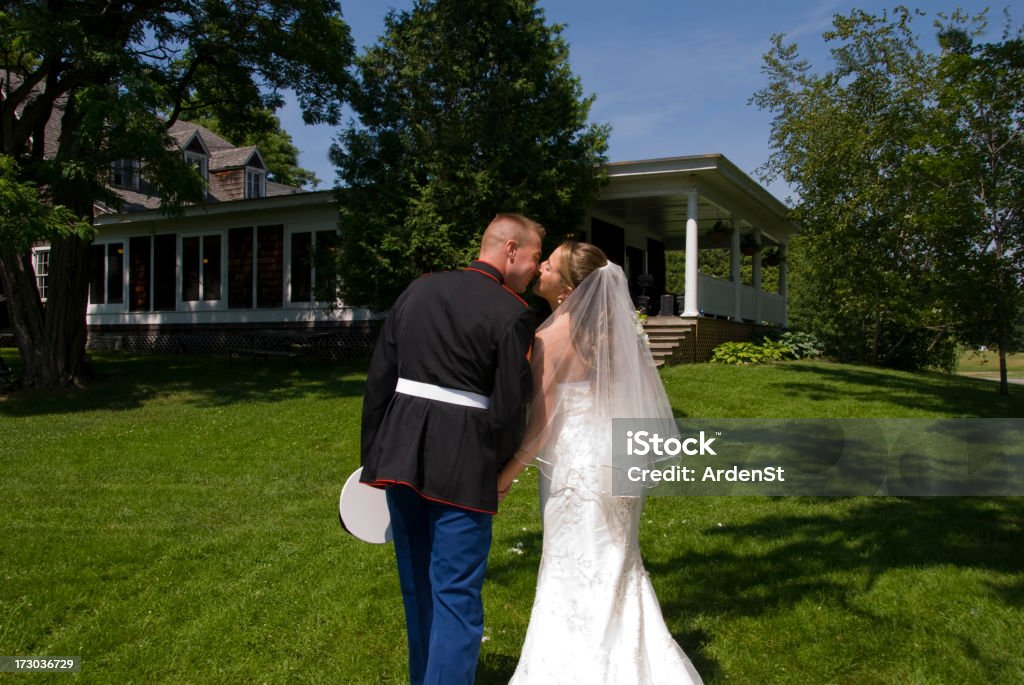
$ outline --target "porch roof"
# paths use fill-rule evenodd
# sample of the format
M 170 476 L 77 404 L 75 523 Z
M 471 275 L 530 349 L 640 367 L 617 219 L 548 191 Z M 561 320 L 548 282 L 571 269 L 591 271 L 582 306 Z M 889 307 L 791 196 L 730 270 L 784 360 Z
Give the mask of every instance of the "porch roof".
M 720 153 L 611 163 L 606 166 L 609 182 L 593 206 L 595 210 L 625 225 L 639 226 L 661 235 L 668 249 L 683 249 L 685 245 L 688 191 L 695 187 L 698 194 L 697 220 L 701 247 L 727 247 L 729 242 L 712 244 L 706 236 L 718 221 L 739 226 L 742 234 L 752 233 L 755 228 L 761 229 L 764 243 L 781 243 L 800 231 L 798 225 L 788 217 L 789 210 L 785 205 Z

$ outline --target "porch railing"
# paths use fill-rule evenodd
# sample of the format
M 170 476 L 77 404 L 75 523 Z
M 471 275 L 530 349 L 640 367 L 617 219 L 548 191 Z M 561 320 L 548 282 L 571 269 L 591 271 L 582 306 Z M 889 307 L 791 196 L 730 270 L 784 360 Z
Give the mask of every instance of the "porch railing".
M 704 315 L 716 315 L 736 319 L 735 305 L 736 289 L 740 291 L 740 320 L 771 323 L 781 325 L 786 325 L 786 302 L 782 296 L 704 274 L 698 274 L 698 306 Z

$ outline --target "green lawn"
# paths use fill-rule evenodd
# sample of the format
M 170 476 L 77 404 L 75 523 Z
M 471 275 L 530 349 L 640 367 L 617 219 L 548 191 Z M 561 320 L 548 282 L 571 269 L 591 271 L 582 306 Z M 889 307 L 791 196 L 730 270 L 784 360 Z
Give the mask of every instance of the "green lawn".
M 972 350 L 962 352 L 958 360 L 957 373 L 981 377 L 998 378 L 999 370 L 999 362 L 998 353 L 990 350 L 983 352 Z M 1024 378 L 1024 353 L 1007 355 L 1007 373 L 1009 378 Z
M 166 683 L 404 683 L 405 649 L 401 606 L 391 549 L 360 544 L 343 534 L 336 521 L 336 499 L 342 482 L 356 464 L 364 366 L 283 360 L 254 361 L 107 354 L 97 357 L 102 380 L 84 391 L 15 394 L 0 399 L 0 523 L 6 537 L 0 562 L 0 655 L 81 655 L 81 675 L 36 674 L 32 682 Z M 1024 498 L 650 498 L 641 531 L 645 559 L 670 628 L 709 683 L 1024 683 Z M 1024 416 L 1024 386 L 1002 399 L 988 381 L 821 363 L 758 367 L 679 366 L 663 373 L 677 415 L 695 417 Z M 536 507 L 536 474 L 527 471 L 497 517 L 486 592 L 487 624 L 478 683 L 505 683 L 512 672 L 529 617 L 541 537 Z

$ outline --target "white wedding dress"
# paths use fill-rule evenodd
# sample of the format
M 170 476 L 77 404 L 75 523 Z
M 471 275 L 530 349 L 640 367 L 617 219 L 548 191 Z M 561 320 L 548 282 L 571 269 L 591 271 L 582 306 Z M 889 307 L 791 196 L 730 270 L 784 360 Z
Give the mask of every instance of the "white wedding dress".
M 592 450 L 601 438 L 599 422 L 594 419 L 592 392 L 589 382 L 559 384 L 559 413 L 551 448 L 542 455 L 547 475 L 540 477 L 543 527 L 543 548 L 535 599 L 521 657 L 510 685 L 683 685 L 703 682 L 693 666 L 669 633 L 639 551 L 638 532 L 643 499 L 605 495 L 598 467 L 593 466 Z

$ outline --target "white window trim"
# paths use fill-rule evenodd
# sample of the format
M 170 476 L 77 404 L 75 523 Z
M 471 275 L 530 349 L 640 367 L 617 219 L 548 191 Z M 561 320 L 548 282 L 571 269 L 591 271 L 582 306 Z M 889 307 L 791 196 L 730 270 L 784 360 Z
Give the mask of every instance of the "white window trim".
M 111 184 L 117 187 L 126 188 L 137 190 L 140 188 L 141 165 L 139 160 L 131 159 L 121 159 L 112 163 L 111 168 Z M 113 178 L 114 169 L 122 162 L 127 162 L 127 167 L 129 170 L 130 176 L 129 183 L 117 183 Z
M 47 301 L 48 283 L 50 275 L 50 255 L 51 247 L 47 246 L 36 247 L 32 248 L 32 266 L 35 273 L 36 285 L 41 301 L 45 303 Z M 45 273 L 39 274 L 39 259 L 42 254 L 46 255 L 45 261 L 46 269 Z
M 204 180 L 208 180 L 208 156 L 204 154 L 191 151 L 192 150 L 184 150 L 184 157 L 185 161 L 191 164 L 194 163 L 198 165 L 200 173 Z
M 296 233 L 311 233 L 311 248 L 314 252 L 317 247 L 317 234 L 323 231 L 333 231 L 337 236 L 337 229 L 329 227 L 313 227 L 305 226 L 286 227 L 285 232 L 284 259 L 285 263 L 285 297 L 284 308 L 312 310 L 321 309 L 329 305 L 330 301 L 323 301 L 316 299 L 316 287 L 317 277 L 315 264 L 311 265 L 311 278 L 312 290 L 310 302 L 292 302 L 292 285 L 293 281 L 292 266 L 292 235 Z
M 266 171 L 250 167 L 245 167 L 245 199 L 253 199 L 266 197 Z M 250 177 L 257 177 L 258 194 L 254 196 L 251 192 Z

